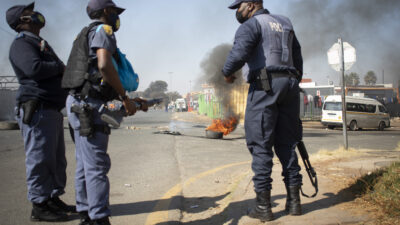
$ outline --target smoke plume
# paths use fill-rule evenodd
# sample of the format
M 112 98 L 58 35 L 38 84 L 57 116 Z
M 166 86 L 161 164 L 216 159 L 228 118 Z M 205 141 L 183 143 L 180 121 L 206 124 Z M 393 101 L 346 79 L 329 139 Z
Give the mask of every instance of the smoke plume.
M 208 55 L 204 58 L 200 65 L 202 70 L 202 76 L 198 82 L 204 83 L 204 82 L 214 87 L 215 93 L 216 96 L 221 103 L 225 110 L 225 116 L 230 116 L 233 112 L 229 111 L 230 95 L 231 91 L 237 88 L 243 84 L 243 80 L 241 71 L 238 71 L 234 74 L 237 78 L 233 84 L 229 84 L 225 82 L 223 72 L 222 74 L 222 69 L 229 53 L 232 48 L 232 44 L 221 44 L 212 49 Z
M 397 82 L 400 78 L 400 63 L 400 43 L 398 39 L 400 28 L 400 1 L 396 0 L 338 0 L 332 1 L 310 0 L 291 0 L 288 9 L 288 16 L 291 18 L 294 25 L 296 34 L 302 46 L 303 56 L 305 60 L 305 67 L 306 77 L 310 75 L 315 79 L 325 80 L 326 75 L 334 74 L 332 78 L 337 75 L 330 68 L 327 62 L 326 51 L 341 37 L 355 47 L 357 51 L 357 62 L 350 72 L 357 72 L 362 80 L 367 71 L 371 70 L 375 71 L 378 76 L 378 83 L 382 83 L 382 70 L 385 70 L 385 83 Z

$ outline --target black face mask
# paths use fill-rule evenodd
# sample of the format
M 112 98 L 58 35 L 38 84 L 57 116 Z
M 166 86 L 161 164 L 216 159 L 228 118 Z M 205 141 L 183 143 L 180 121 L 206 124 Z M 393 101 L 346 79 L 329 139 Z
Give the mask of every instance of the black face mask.
M 248 20 L 249 18 L 243 16 L 242 13 L 242 12 L 237 11 L 236 14 L 236 18 L 239 23 L 242 24 Z
M 110 24 L 112 27 L 114 32 L 118 31 L 120 27 L 120 19 L 118 14 L 117 13 L 113 13 L 109 15 L 108 19 L 110 23 Z

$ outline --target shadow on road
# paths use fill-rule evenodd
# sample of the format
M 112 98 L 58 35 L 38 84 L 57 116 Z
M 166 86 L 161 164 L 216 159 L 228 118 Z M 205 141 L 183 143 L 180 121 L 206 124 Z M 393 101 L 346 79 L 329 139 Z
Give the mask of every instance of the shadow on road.
M 248 199 L 242 201 L 236 202 L 232 202 L 220 213 L 213 215 L 209 218 L 191 221 L 188 222 L 172 221 L 161 223 L 156 224 L 158 225 L 195 225 L 218 224 L 224 224 L 237 225 L 242 217 L 247 216 L 248 208 L 254 205 L 254 199 Z M 350 187 L 342 190 L 336 194 L 332 193 L 323 193 L 324 198 L 308 203 L 302 204 L 303 215 L 316 211 L 329 208 L 338 204 L 353 201 L 355 197 L 350 190 Z M 287 213 L 283 210 L 277 212 L 273 210 L 275 220 L 287 216 Z M 279 199 L 285 199 L 287 195 L 277 195 L 272 197 L 272 207 L 276 207 L 278 204 L 274 202 Z M 299 217 L 299 223 L 301 223 L 301 217 Z
M 140 202 L 121 204 L 116 204 L 110 206 L 112 213 L 114 217 L 118 216 L 133 215 L 145 213 L 149 213 L 154 212 L 154 209 L 157 204 L 164 205 L 169 204 L 169 210 L 177 209 L 182 210 L 182 202 L 187 201 L 194 202 L 192 201 L 201 202 L 201 207 L 197 207 L 189 210 L 193 213 L 199 213 L 208 209 L 213 208 L 218 206 L 217 202 L 225 198 L 225 197 L 231 193 L 226 193 L 226 194 L 214 197 L 207 197 L 185 198 L 182 196 L 176 196 L 172 198 L 168 199 L 157 200 Z

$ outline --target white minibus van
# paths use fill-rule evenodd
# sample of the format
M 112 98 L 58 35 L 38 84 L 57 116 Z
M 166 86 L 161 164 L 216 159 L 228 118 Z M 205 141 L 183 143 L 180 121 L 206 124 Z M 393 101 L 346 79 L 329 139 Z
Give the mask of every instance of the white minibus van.
M 381 103 L 374 99 L 368 98 L 358 97 L 354 97 L 346 96 L 347 114 L 347 125 L 349 129 L 353 131 L 364 128 L 377 128 L 382 131 L 385 128 L 390 127 L 390 116 L 387 111 L 387 110 Z M 342 127 L 342 101 L 340 95 L 334 95 L 327 97 L 324 103 L 322 113 L 322 117 L 321 121 L 323 125 L 328 127 L 329 129 L 333 129 L 336 127 Z

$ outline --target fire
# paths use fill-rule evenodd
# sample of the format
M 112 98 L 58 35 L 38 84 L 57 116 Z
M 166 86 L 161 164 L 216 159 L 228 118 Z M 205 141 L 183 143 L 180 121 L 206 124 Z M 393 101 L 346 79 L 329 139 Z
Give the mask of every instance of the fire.
M 230 117 L 230 118 L 224 120 L 218 119 L 213 120 L 213 123 L 205 130 L 210 130 L 216 132 L 221 132 L 225 135 L 227 135 L 235 130 L 237 126 L 238 122 L 238 118 L 234 117 Z

